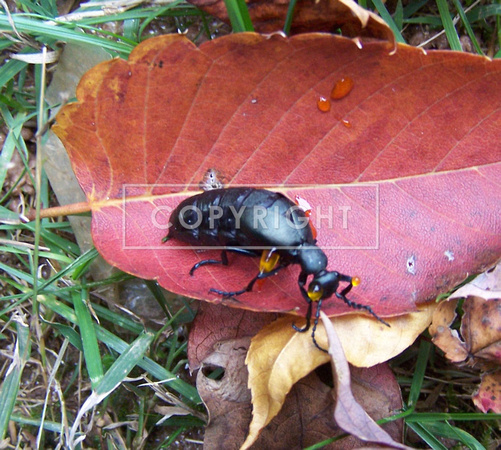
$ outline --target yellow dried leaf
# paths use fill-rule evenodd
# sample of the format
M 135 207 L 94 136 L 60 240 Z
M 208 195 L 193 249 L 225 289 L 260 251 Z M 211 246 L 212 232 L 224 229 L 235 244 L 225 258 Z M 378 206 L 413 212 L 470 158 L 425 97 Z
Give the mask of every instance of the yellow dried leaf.
M 316 349 L 312 341 L 311 332 L 299 333 L 292 328 L 292 323 L 297 322 L 298 327 L 302 325 L 301 321 L 293 317 L 284 317 L 263 328 L 252 340 L 246 360 L 249 372 L 249 387 L 252 393 L 253 417 L 249 430 L 249 434 L 241 449 L 249 448 L 258 437 L 260 432 L 279 412 L 289 391 L 296 382 L 330 359 L 329 355 Z M 424 306 L 417 312 L 389 319 L 391 327 L 387 327 L 371 318 L 359 315 L 353 315 L 331 318 L 339 336 L 348 361 L 355 366 L 368 367 L 384 362 L 404 351 L 430 323 L 433 312 L 436 307 L 435 303 Z M 323 325 L 319 322 L 316 334 L 317 343 L 327 349 L 327 339 Z

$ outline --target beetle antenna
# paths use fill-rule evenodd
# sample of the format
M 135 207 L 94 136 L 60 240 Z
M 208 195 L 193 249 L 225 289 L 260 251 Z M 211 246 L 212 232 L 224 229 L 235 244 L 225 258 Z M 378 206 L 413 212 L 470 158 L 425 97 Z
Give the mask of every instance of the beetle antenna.
M 336 296 L 341 299 L 349 306 L 352 308 L 357 309 L 364 309 L 374 317 L 380 322 L 389 327 L 391 326 L 387 323 L 387 322 L 382 319 L 374 312 L 370 306 L 362 304 L 357 303 L 350 300 L 345 296 L 347 292 L 349 292 L 350 291 L 352 286 L 350 285 L 341 292 L 340 293 L 336 292 Z

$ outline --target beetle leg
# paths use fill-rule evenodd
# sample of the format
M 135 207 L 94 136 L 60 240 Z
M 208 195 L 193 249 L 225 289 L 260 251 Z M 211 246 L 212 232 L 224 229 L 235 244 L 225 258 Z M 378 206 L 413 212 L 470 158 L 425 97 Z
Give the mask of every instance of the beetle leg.
M 229 251 L 246 256 L 253 257 L 260 256 L 255 252 L 250 250 L 244 249 L 246 248 L 234 247 L 228 246 L 227 248 L 226 246 L 226 251 Z
M 311 324 L 312 304 L 313 303 L 308 297 L 308 308 L 306 316 L 306 323 L 305 327 L 301 328 L 297 327 L 294 323 L 292 325 L 293 329 L 299 332 L 305 332 L 309 329 Z
M 298 278 L 298 285 L 301 293 L 304 299 L 308 302 L 312 301 L 311 300 L 308 295 L 307 292 L 304 287 L 306 283 L 307 279 L 307 275 L 305 272 L 301 272 Z
M 304 284 L 305 286 L 307 280 L 307 276 L 308 276 L 306 272 L 301 271 L 301 272 L 298 278 L 298 284 L 300 288 L 304 287 Z
M 207 265 L 220 264 L 224 265 L 228 265 L 227 251 L 229 251 L 240 254 L 245 256 L 256 257 L 256 253 L 246 249 L 237 247 L 227 247 L 221 253 L 221 260 L 209 259 L 201 261 L 195 264 L 189 272 L 192 277 L 195 271 L 200 267 Z
M 352 281 L 352 277 L 342 274 L 339 273 L 338 276 L 339 281 L 345 282 L 349 283 L 349 285 L 341 291 L 340 295 L 344 296 L 348 294 L 351 290 L 353 287 Z
M 217 264 L 228 265 L 228 260 L 226 252 L 224 249 L 221 253 L 221 260 L 209 259 L 204 260 L 200 261 L 193 266 L 189 272 L 190 276 L 193 276 L 195 270 L 202 266 L 209 265 Z
M 314 325 L 313 325 L 311 337 L 314 344 L 318 349 L 326 353 L 328 353 L 328 352 L 325 348 L 320 347 L 315 338 L 315 334 L 319 319 L 320 311 L 321 309 L 322 299 L 318 301 L 317 308 L 315 316 Z
M 297 327 L 294 323 L 292 326 L 296 331 L 301 332 L 306 332 L 310 327 L 311 322 L 312 306 L 312 301 L 309 297 L 304 287 L 306 283 L 307 279 L 307 275 L 305 272 L 301 272 L 298 278 L 298 285 L 301 293 L 303 297 L 308 303 L 308 308 L 306 316 L 306 323 L 305 327 L 301 328 Z
M 219 294 L 224 298 L 228 298 L 236 296 L 252 291 L 253 286 L 258 280 L 267 278 L 274 275 L 287 265 L 281 265 L 269 272 L 259 272 L 249 283 L 245 288 L 238 291 L 229 292 L 211 288 L 208 292 Z

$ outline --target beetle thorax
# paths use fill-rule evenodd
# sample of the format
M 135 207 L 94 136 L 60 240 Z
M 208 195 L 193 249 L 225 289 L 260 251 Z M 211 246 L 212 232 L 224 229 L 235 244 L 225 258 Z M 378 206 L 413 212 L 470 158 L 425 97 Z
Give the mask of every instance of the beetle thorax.
M 298 248 L 298 256 L 297 254 L 298 262 L 302 269 L 302 271 L 309 275 L 318 273 L 325 270 L 328 262 L 327 257 L 321 249 L 315 245 L 303 245 Z

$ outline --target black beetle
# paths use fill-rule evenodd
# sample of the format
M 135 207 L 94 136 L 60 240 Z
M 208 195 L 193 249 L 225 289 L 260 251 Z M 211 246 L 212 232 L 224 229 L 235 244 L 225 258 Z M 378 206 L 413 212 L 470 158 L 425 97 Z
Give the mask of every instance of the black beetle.
M 385 325 L 389 325 L 376 315 L 369 306 L 350 301 L 346 296 L 353 286 L 358 284 L 359 280 L 337 272 L 327 270 L 328 259 L 324 252 L 317 246 L 308 218 L 303 210 L 282 194 L 266 190 L 246 187 L 231 187 L 223 189 L 213 189 L 190 197 L 181 202 L 171 214 L 168 234 L 163 240 L 176 239 L 195 246 L 219 247 L 221 251 L 221 260 L 209 259 L 203 260 L 195 264 L 190 271 L 190 276 L 201 266 L 211 264 L 228 264 L 227 251 L 254 257 L 279 254 L 278 265 L 262 270 L 241 290 L 230 292 L 213 289 L 209 291 L 229 298 L 251 291 L 256 281 L 273 275 L 291 264 L 298 264 L 301 268 L 298 285 L 303 297 L 308 303 L 305 328 L 299 328 L 293 325 L 297 331 L 304 332 L 310 328 L 313 302 L 318 302 L 312 333 L 313 343 L 320 349 L 315 339 L 315 332 L 319 318 L 322 301 L 334 295 L 353 308 L 364 309 Z M 349 285 L 338 293 L 339 282 L 345 282 Z M 309 275 L 314 276 L 306 291 L 305 286 Z

